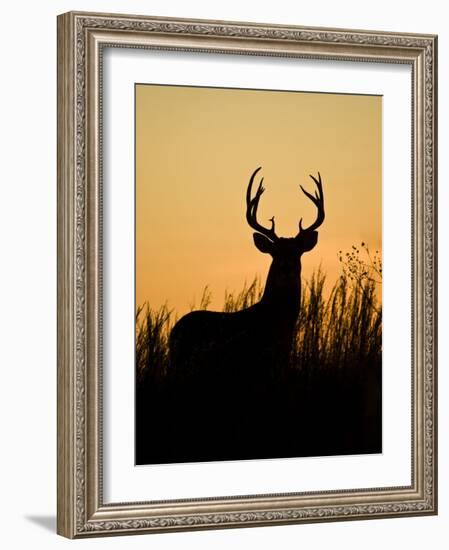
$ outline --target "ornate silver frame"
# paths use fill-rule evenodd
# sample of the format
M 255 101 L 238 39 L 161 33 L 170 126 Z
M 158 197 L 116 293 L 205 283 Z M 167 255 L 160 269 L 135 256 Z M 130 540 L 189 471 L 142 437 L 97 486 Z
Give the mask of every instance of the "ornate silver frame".
M 437 414 L 436 389 L 437 313 L 436 152 L 437 36 L 428 35 L 313 28 L 245 23 L 70 12 L 58 17 L 58 521 L 57 532 L 69 538 L 212 528 L 236 527 L 437 514 Z M 101 325 L 101 147 L 99 128 L 101 100 L 101 56 L 104 45 L 110 46 L 299 57 L 409 64 L 412 68 L 413 256 L 413 340 L 411 485 L 403 487 L 215 498 L 158 502 L 105 504 L 102 496 Z

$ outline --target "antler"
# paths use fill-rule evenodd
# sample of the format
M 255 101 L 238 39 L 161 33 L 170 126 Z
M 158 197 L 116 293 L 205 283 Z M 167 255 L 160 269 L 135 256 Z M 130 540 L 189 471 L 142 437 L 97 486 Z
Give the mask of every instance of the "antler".
M 306 228 L 302 228 L 302 217 L 299 223 L 299 228 L 300 232 L 305 231 L 313 231 L 317 229 L 323 222 L 325 217 L 324 206 L 324 200 L 321 177 L 318 171 L 318 179 L 311 175 L 310 176 L 316 184 L 317 188 L 315 192 L 315 196 L 308 192 L 300 185 L 301 189 L 308 198 L 314 203 L 318 210 L 316 219 L 314 223 Z
M 260 198 L 265 190 L 262 184 L 263 182 L 263 178 L 261 179 L 254 198 L 251 198 L 252 190 L 252 186 L 256 175 L 262 168 L 258 167 L 251 176 L 247 190 L 246 197 L 246 203 L 247 207 L 246 212 L 246 218 L 249 225 L 258 232 L 266 236 L 273 241 L 279 239 L 275 233 L 275 225 L 274 216 L 268 221 L 271 221 L 271 228 L 266 228 L 259 224 L 257 220 L 257 210 Z

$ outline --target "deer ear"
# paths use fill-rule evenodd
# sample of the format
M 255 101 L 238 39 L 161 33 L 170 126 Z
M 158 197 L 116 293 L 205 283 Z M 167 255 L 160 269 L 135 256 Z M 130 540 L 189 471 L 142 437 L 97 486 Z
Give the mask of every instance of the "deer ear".
M 273 242 L 263 235 L 259 233 L 254 233 L 253 235 L 254 243 L 257 249 L 262 252 L 272 254 L 273 244 Z
M 318 231 L 314 231 L 308 232 L 307 231 L 300 234 L 300 245 L 303 252 L 307 252 L 312 250 L 316 245 L 318 240 Z

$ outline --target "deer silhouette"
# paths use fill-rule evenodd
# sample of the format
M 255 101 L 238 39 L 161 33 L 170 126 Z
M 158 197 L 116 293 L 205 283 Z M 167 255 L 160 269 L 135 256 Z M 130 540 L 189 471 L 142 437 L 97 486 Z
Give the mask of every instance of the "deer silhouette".
M 285 368 L 292 346 L 294 333 L 301 302 L 301 256 L 315 247 L 318 237 L 317 230 L 325 219 L 323 191 L 320 173 L 317 178 L 311 176 L 317 187 L 314 196 L 300 186 L 304 194 L 313 202 L 317 209 L 316 220 L 305 229 L 300 218 L 299 231 L 295 237 L 285 238 L 276 236 L 274 216 L 270 219 L 271 228 L 263 227 L 257 220 L 257 209 L 264 190 L 262 178 L 253 198 L 252 191 L 255 178 L 262 167 L 258 167 L 250 178 L 246 195 L 246 219 L 250 227 L 256 231 L 253 236 L 255 246 L 261 252 L 271 255 L 272 261 L 261 300 L 253 306 L 237 312 L 228 313 L 208 311 L 192 311 L 181 318 L 172 329 L 170 341 L 171 367 L 186 373 L 206 369 L 214 371 L 224 368 L 228 371 L 246 364 L 245 372 L 264 371 L 268 374 L 274 374 L 278 368 Z
M 316 220 L 309 226 L 304 228 L 300 218 L 298 234 L 290 239 L 276 236 L 274 216 L 270 219 L 271 227 L 262 226 L 257 219 L 257 209 L 264 190 L 262 178 L 253 197 L 253 182 L 262 167 L 258 167 L 251 175 L 246 194 L 246 221 L 255 232 L 253 236 L 255 246 L 260 252 L 269 254 L 272 258 L 263 294 L 259 302 L 245 309 L 236 312 L 192 311 L 181 318 L 172 329 L 169 341 L 173 403 L 182 413 L 183 421 L 191 426 L 197 422 L 208 425 L 208 429 L 187 431 L 181 447 L 195 446 L 203 460 L 218 455 L 225 459 L 230 447 L 239 449 L 239 455 L 229 454 L 229 458 L 257 456 L 257 444 L 267 435 L 250 427 L 251 419 L 264 402 L 279 411 L 285 399 L 286 377 L 301 301 L 301 255 L 313 249 L 318 241 L 318 229 L 325 219 L 324 200 L 321 176 L 310 176 L 317 186 L 314 196 L 300 186 L 303 192 L 317 208 Z M 208 433 L 208 446 L 204 447 L 203 434 Z M 215 425 L 221 425 L 219 432 L 215 432 Z M 178 430 L 176 438 L 183 432 Z

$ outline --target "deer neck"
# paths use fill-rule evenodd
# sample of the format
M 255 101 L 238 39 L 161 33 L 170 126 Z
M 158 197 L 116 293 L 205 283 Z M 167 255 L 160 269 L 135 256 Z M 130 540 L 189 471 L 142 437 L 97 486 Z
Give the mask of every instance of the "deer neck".
M 263 295 L 260 304 L 278 312 L 288 318 L 292 318 L 296 319 L 299 312 L 301 296 L 301 284 L 300 280 L 301 274 L 301 265 L 298 259 L 286 265 L 285 262 L 281 262 L 274 258 L 269 270 Z

